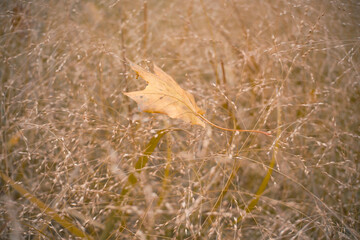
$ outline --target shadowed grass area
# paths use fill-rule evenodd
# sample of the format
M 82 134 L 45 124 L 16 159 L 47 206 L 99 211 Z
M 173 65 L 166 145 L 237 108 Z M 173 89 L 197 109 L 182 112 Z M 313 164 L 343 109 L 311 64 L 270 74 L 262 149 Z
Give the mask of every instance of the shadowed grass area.
M 359 189 L 360 109 L 359 2 L 354 0 L 318 1 L 277 0 L 273 1 L 212 0 L 168 1 L 147 0 L 131 1 L 53 1 L 38 0 L 30 2 L 3 0 L 0 4 L 0 140 L 0 193 L 0 239 L 73 239 L 77 238 L 116 239 L 358 239 L 360 226 Z M 130 59 L 150 71 L 154 62 L 177 81 L 182 88 L 194 95 L 197 105 L 206 111 L 204 117 L 216 125 L 232 129 L 257 129 L 272 132 L 271 138 L 261 134 L 228 132 L 210 127 L 193 126 L 160 114 L 141 113 L 134 102 L 122 93 L 145 88 L 146 82 L 137 78 L 125 59 Z

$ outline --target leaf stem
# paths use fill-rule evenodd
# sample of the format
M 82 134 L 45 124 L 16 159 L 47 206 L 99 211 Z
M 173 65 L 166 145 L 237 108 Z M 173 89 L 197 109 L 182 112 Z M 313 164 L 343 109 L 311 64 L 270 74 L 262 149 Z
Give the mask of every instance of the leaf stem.
M 201 115 L 199 114 L 196 115 L 201 118 L 204 121 L 214 127 L 225 131 L 240 132 L 250 132 L 259 133 L 269 136 L 271 136 L 272 135 L 268 132 L 266 132 L 258 130 L 251 130 L 235 129 L 231 129 L 222 127 L 215 124 L 211 122 L 207 119 Z

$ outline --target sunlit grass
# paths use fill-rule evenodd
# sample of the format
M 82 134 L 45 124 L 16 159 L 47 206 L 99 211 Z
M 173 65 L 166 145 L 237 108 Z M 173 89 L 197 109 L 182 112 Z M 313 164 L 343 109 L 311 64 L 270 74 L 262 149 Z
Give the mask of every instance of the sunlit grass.
M 78 237 L 101 239 L 359 239 L 359 209 L 360 89 L 359 68 L 360 4 L 356 1 L 217 1 L 203 0 L 181 1 L 40 1 L 4 1 L 0 2 L 0 69 L 1 87 L 0 110 L 1 162 L 0 239 L 74 239 Z M 204 116 L 216 125 L 232 129 L 259 129 L 272 132 L 272 137 L 251 133 L 232 133 L 209 127 L 192 126 L 167 116 L 140 112 L 136 104 L 122 93 L 145 88 L 145 82 L 137 78 L 124 59 L 129 59 L 150 70 L 153 62 L 174 78 L 180 86 L 195 96 L 197 105 L 206 111 Z

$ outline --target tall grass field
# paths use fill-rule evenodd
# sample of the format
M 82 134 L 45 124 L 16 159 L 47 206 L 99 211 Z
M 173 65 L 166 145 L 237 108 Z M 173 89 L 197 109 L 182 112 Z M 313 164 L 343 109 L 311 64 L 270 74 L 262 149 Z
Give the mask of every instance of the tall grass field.
M 63 239 L 212 239 L 216 240 L 239 239 L 360 239 L 360 2 L 356 0 L 96 0 L 35 0 L 29 1 L 1 0 L 0 8 L 0 239 L 18 240 Z M 205 111 L 203 116 L 216 125 L 230 129 L 263 131 L 269 134 L 220 130 L 206 123 L 204 127 L 156 113 L 142 112 L 139 105 L 123 93 L 142 90 L 147 86 L 145 80 L 130 68 L 129 60 L 153 73 L 155 64 L 175 79 L 180 86 L 194 96 L 198 106 Z

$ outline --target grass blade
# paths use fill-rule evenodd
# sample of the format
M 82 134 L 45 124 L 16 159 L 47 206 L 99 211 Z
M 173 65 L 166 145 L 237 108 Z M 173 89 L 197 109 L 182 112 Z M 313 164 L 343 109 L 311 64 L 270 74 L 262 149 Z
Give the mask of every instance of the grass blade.
M 15 182 L 10 178 L 6 175 L 4 173 L 0 172 L 0 176 L 4 181 L 5 182 L 9 184 L 18 192 L 32 203 L 36 205 L 40 210 L 44 212 L 54 220 L 64 227 L 66 229 L 72 234 L 75 236 L 87 239 L 92 239 L 92 237 L 84 232 L 71 222 L 68 220 L 60 216 L 56 211 L 56 210 L 51 208 L 24 188 L 19 184 Z
M 275 167 L 279 145 L 280 138 L 281 132 L 281 110 L 279 102 L 277 104 L 277 133 L 275 145 L 274 147 L 271 161 L 269 165 L 267 173 L 262 182 L 258 190 L 255 195 L 255 198 L 251 200 L 251 201 L 245 209 L 247 213 L 251 212 L 254 209 L 258 202 L 261 196 L 265 190 L 271 177 L 274 167 Z M 237 224 L 242 218 L 241 214 L 237 219 Z
M 164 135 L 169 132 L 178 129 L 164 129 L 158 131 L 150 140 L 145 149 L 142 155 L 138 160 L 135 165 L 135 169 L 139 174 L 141 171 L 141 169 L 145 167 L 151 155 L 154 151 L 159 142 Z M 115 224 L 117 220 L 117 216 L 121 216 L 123 213 L 118 210 L 113 210 L 110 215 L 106 221 L 104 230 L 100 238 L 103 240 L 108 239 L 114 229 Z M 130 187 L 136 185 L 138 180 L 135 174 L 131 173 L 128 178 L 128 181 L 122 190 L 120 198 L 115 205 L 120 206 L 125 195 L 130 191 Z

